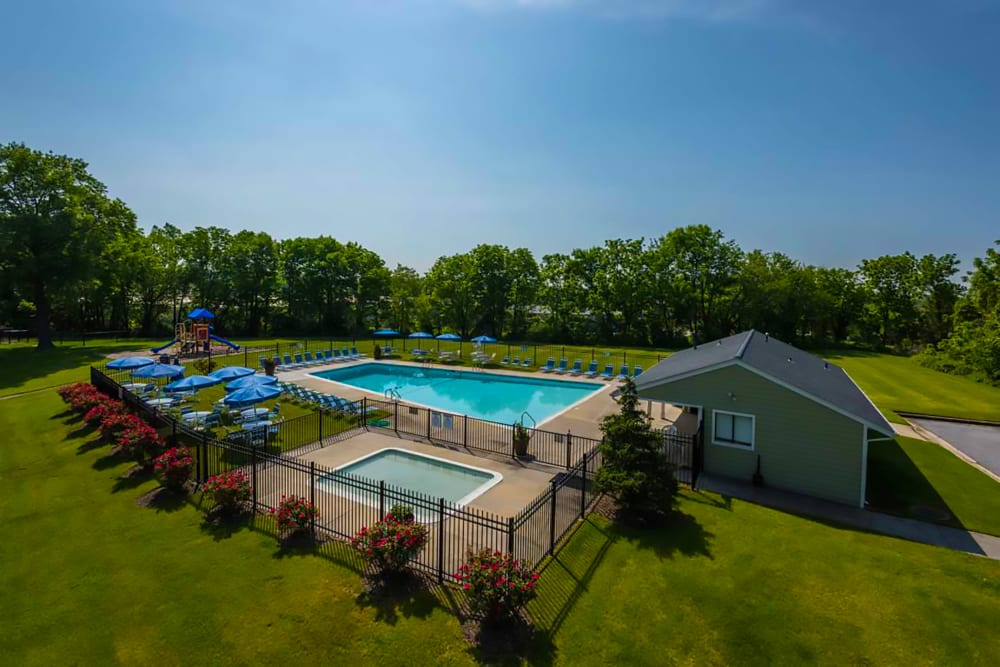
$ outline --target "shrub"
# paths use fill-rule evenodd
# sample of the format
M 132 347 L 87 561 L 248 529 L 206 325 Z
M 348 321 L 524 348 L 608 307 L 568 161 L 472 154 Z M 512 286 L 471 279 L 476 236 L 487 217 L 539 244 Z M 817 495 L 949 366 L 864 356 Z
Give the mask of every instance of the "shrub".
M 156 430 L 146 424 L 141 423 L 131 426 L 122 431 L 118 438 L 117 443 L 120 450 L 135 459 L 138 463 L 142 464 L 150 457 L 159 454 L 163 446 L 162 440 Z
M 211 496 L 215 504 L 221 506 L 230 511 L 235 510 L 240 504 L 250 501 L 252 494 L 252 489 L 248 475 L 242 471 L 230 471 L 209 478 L 203 486 L 204 492 Z
M 93 386 L 86 382 L 81 382 L 56 388 L 57 393 L 67 405 L 72 403 L 72 399 L 78 392 L 87 391 L 92 389 L 96 390 Z
M 318 514 L 316 507 L 304 497 L 283 494 L 277 508 L 271 509 L 270 514 L 276 517 L 280 529 L 290 530 L 295 533 L 309 527 L 311 522 Z
M 620 412 L 605 417 L 601 427 L 604 437 L 600 446 L 603 463 L 595 478 L 595 487 L 598 493 L 608 493 L 623 511 L 645 519 L 665 514 L 672 508 L 677 487 L 672 468 L 664 453 L 661 438 L 652 430 L 648 418 L 638 410 L 638 401 L 634 382 L 626 379 L 619 398 Z
M 456 575 L 467 594 L 472 611 L 489 620 L 496 620 L 513 617 L 528 602 L 535 597 L 538 575 L 531 572 L 529 562 L 516 560 L 510 555 L 485 549 L 480 551 L 471 553 Z
M 183 446 L 170 448 L 154 459 L 154 471 L 167 487 L 174 489 L 181 489 L 192 473 L 194 462 L 189 449 Z
M 391 511 L 383 519 L 368 527 L 363 527 L 351 540 L 352 546 L 363 555 L 368 563 L 373 565 L 380 571 L 387 574 L 401 572 L 424 546 L 428 539 L 428 530 L 424 525 L 414 521 L 412 509 L 406 506 L 395 506 L 392 510 L 400 510 L 400 517 Z
M 102 401 L 93 406 L 83 417 L 84 421 L 90 425 L 99 425 L 104 419 L 113 415 L 125 414 L 126 411 L 124 403 L 118 400 L 105 397 Z
M 396 503 L 389 510 L 389 514 L 403 521 L 412 522 L 415 520 L 415 515 L 412 507 L 402 503 Z
M 127 429 L 143 425 L 142 421 L 138 416 L 123 412 L 110 414 L 102 420 L 99 427 L 102 437 L 109 442 L 116 442 L 122 433 Z
M 191 364 L 192 366 L 198 374 L 206 375 L 219 366 L 218 363 L 207 358 L 201 358 L 196 360 Z
M 81 413 L 85 413 L 97 405 L 108 400 L 106 396 L 97 390 L 97 388 L 88 383 L 77 383 L 68 387 L 64 387 L 59 390 L 60 395 L 67 404 L 74 410 Z

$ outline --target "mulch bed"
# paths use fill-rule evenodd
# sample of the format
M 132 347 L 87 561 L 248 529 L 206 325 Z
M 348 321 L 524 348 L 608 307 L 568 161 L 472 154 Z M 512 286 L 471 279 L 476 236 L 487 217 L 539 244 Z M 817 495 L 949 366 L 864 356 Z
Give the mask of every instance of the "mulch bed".
M 204 523 L 214 526 L 220 526 L 241 523 L 253 516 L 253 512 L 246 506 L 242 505 L 234 509 L 227 508 L 221 505 L 216 505 L 206 512 Z
M 159 486 L 136 499 L 135 504 L 140 507 L 153 508 L 160 508 L 172 506 L 183 499 L 187 494 L 186 489 L 179 492 L 163 486 Z
M 464 639 L 479 651 L 480 659 L 488 661 L 505 661 L 527 655 L 535 636 L 535 626 L 523 610 L 516 618 L 500 622 L 483 622 L 478 619 L 465 617 L 461 619 Z

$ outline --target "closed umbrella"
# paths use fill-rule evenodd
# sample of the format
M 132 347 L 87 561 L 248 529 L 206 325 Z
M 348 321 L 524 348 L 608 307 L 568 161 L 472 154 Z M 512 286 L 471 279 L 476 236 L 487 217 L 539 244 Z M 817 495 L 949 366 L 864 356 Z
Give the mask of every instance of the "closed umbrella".
M 229 382 L 224 386 L 227 393 L 255 386 L 275 385 L 279 380 L 274 376 L 258 375 L 255 374 L 236 379 Z
M 135 369 L 150 365 L 155 363 L 154 360 L 148 357 L 132 356 L 126 356 L 112 361 L 107 364 L 107 368 L 112 369 Z
M 185 367 L 176 365 L 155 363 L 151 365 L 147 365 L 137 369 L 132 373 L 133 377 L 148 378 L 173 378 L 181 376 L 185 373 Z
M 256 385 L 249 387 L 243 388 L 228 394 L 224 399 L 225 405 L 235 406 L 250 405 L 280 397 L 282 390 L 272 385 Z
M 221 381 L 233 380 L 254 374 L 256 370 L 246 367 L 230 366 L 226 366 L 209 373 L 209 376 Z
M 167 391 L 176 391 L 197 390 L 220 383 L 220 380 L 211 376 L 199 375 L 195 375 L 177 380 L 168 384 L 163 388 Z

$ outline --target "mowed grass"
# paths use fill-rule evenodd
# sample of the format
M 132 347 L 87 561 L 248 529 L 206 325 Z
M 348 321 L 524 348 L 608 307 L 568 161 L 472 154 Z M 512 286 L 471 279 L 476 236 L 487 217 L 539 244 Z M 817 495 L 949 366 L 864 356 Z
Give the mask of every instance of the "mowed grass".
M 898 411 L 979 420 L 1000 421 L 1000 388 L 976 382 L 967 378 L 948 374 L 921 366 L 912 358 L 861 351 L 830 351 L 822 354 L 825 358 L 843 367 L 892 422 L 903 423 L 902 419 L 893 412 Z
M 957 552 L 844 529 L 706 493 L 684 492 L 672 525 L 662 530 L 626 529 L 595 516 L 584 522 L 567 549 L 544 572 L 538 598 L 529 608 L 540 624 L 555 633 L 560 664 L 685 665 L 913 664 L 992 665 L 1000 662 L 1000 641 L 995 630 L 1000 619 L 1000 563 Z
M 260 664 L 264 663 L 417 665 L 470 664 L 482 657 L 469 649 L 443 592 L 418 592 L 375 604 L 363 594 L 357 563 L 339 543 L 323 545 L 318 554 L 280 551 L 269 518 L 222 532 L 204 525 L 198 498 L 159 509 L 136 507 L 135 500 L 156 486 L 152 480 L 121 480 L 130 463 L 118 461 L 66 412 L 54 391 L 0 402 L 0 427 L 8 436 L 0 445 L 0 471 L 5 493 L 0 496 L 0 614 L 6 621 L 0 664 Z M 595 516 L 584 523 L 542 575 L 539 599 L 529 607 L 540 633 L 523 655 L 526 664 L 901 664 L 997 664 L 1000 648 L 993 628 L 1000 613 L 1000 563 L 952 551 L 839 528 L 711 494 L 685 491 L 669 527 L 653 530 L 624 529 Z
M 873 442 L 869 448 L 867 493 L 870 509 L 1000 536 L 1000 484 L 935 443 L 898 436 L 894 441 Z

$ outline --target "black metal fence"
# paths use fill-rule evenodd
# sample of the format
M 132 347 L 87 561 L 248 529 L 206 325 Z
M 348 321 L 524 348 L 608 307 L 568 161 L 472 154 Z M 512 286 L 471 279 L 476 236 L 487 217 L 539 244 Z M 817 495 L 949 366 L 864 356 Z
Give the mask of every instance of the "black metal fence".
M 349 538 L 384 515 L 395 503 L 411 506 L 419 520 L 429 526 L 429 541 L 412 565 L 436 576 L 441 581 L 452 579 L 469 551 L 485 548 L 509 553 L 538 565 L 547 555 L 551 555 L 573 523 L 584 516 L 594 499 L 593 477 L 601 462 L 595 440 L 580 439 L 556 445 L 555 433 L 539 438 L 542 453 L 550 445 L 559 452 L 560 465 L 580 449 L 580 458 L 554 477 L 549 487 L 516 516 L 506 517 L 392 486 L 384 482 L 344 474 L 317 464 L 281 455 L 290 445 L 274 447 L 246 440 L 218 439 L 208 432 L 194 430 L 171 415 L 155 409 L 96 368 L 91 368 L 91 382 L 103 392 L 121 399 L 175 445 L 187 445 L 195 461 L 194 481 L 199 484 L 216 474 L 237 469 L 245 471 L 251 479 L 254 509 L 266 511 L 276 508 L 283 493 L 308 497 L 319 510 L 313 529 L 340 538 Z M 308 446 L 310 437 L 319 437 L 318 447 L 370 430 L 363 401 L 358 401 L 356 415 L 333 417 L 327 410 L 285 422 L 298 423 L 286 437 L 297 446 Z M 488 435 L 477 434 L 478 424 L 461 425 L 468 447 L 508 455 L 509 427 L 485 421 L 487 431 L 500 427 L 498 439 L 503 444 L 494 451 Z M 443 429 L 430 410 L 430 440 L 440 436 L 438 429 Z M 376 415 L 409 406 L 383 405 L 375 400 Z M 419 411 L 416 421 L 423 427 L 425 417 Z M 427 436 L 426 430 L 412 434 Z M 548 432 L 535 431 L 533 437 Z

